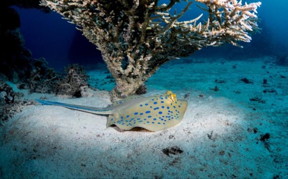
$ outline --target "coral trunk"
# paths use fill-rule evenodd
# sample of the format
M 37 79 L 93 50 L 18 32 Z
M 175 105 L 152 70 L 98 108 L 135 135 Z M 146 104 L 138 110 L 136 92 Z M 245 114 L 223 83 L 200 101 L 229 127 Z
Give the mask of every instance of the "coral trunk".
M 112 90 L 111 95 L 112 102 L 126 97 L 132 95 L 134 95 L 138 89 L 142 87 L 144 85 L 144 81 L 143 81 L 140 79 L 122 78 L 118 78 L 120 79 L 116 79 L 116 87 Z

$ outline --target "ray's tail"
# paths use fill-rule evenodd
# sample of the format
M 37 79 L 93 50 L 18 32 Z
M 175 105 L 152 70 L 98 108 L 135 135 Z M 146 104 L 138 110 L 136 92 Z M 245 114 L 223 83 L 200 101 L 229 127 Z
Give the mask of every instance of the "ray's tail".
M 51 101 L 49 101 L 37 99 L 36 102 L 37 102 L 43 105 L 50 105 L 59 106 L 74 110 L 78 110 L 79 111 L 91 113 L 101 115 L 108 115 L 112 113 L 112 111 L 111 107 L 101 108 L 92 107 L 88 106 L 77 105 L 64 103 L 57 102 Z

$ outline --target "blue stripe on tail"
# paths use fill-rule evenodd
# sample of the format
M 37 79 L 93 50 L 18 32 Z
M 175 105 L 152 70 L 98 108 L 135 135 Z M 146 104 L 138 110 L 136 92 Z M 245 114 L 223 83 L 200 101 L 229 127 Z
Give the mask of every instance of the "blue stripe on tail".
M 63 103 L 56 102 L 43 100 L 37 99 L 35 101 L 43 105 L 66 105 Z
M 97 114 L 111 114 L 111 108 L 108 107 L 104 108 L 97 108 L 88 106 L 84 106 L 71 104 L 57 102 L 51 101 L 49 101 L 37 99 L 35 101 L 43 105 L 52 105 L 65 107 L 70 109 L 83 111 L 90 112 Z

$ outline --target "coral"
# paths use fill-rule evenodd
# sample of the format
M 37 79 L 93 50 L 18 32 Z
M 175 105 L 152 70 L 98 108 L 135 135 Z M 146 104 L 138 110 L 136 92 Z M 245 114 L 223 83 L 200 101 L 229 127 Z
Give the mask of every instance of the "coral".
M 32 92 L 45 93 L 54 93 L 58 95 L 65 95 L 73 97 L 80 97 L 88 95 L 87 92 L 90 89 L 88 85 L 88 77 L 85 72 L 83 68 L 77 65 L 72 65 L 68 66 L 65 70 L 65 74 L 61 74 L 57 73 L 52 69 L 47 67 L 47 62 L 43 58 L 38 60 L 34 60 L 32 64 L 31 63 L 32 68 L 31 72 L 26 76 L 26 80 L 23 80 L 23 83 L 19 85 L 19 88 L 24 89 L 28 89 Z
M 77 65 L 72 65 L 66 68 L 66 76 L 61 80 L 58 83 L 56 91 L 56 94 L 73 96 L 74 97 L 82 97 L 85 92 L 86 89 L 87 91 L 88 85 L 87 80 L 88 82 L 88 77 L 85 72 L 83 68 Z
M 145 82 L 161 65 L 170 60 L 180 57 L 187 56 L 204 47 L 211 46 L 217 46 L 227 43 L 240 47 L 238 41 L 249 42 L 252 40 L 249 33 L 257 29 L 257 9 L 261 3 L 248 3 L 242 4 L 242 1 L 234 0 L 195 0 L 201 9 L 208 14 L 206 20 L 203 20 L 202 14 L 192 20 L 184 21 L 179 20 L 192 4 L 192 1 L 187 1 L 187 5 L 179 12 L 174 14 L 170 12 L 172 7 L 181 0 L 170 0 L 168 4 L 160 4 L 158 0 L 115 0 L 111 1 L 101 0 L 41 0 L 42 5 L 50 8 L 58 12 L 71 22 L 77 25 L 87 39 L 91 42 L 96 45 L 101 52 L 109 70 L 116 81 L 116 86 L 112 92 L 113 99 L 122 98 L 135 93 Z
M 47 63 L 44 58 L 37 59 L 33 58 L 29 50 L 26 49 L 24 45 L 24 40 L 19 29 L 21 23 L 18 13 L 11 6 L 17 6 L 25 8 L 37 8 L 47 12 L 49 9 L 39 5 L 39 0 L 29 0 L 25 1 L 19 0 L 4 0 L 0 2 L 0 43 L 1 47 L 0 56 L 0 79 L 8 80 L 19 84 L 17 88 L 24 89 L 28 89 L 32 92 L 49 93 L 54 93 L 59 92 L 59 88 L 61 82 L 70 83 L 73 87 L 72 91 L 77 89 L 79 91 L 86 94 L 89 92 L 89 88 L 84 88 L 86 87 L 79 84 L 86 84 L 84 80 L 88 79 L 80 75 L 79 77 L 79 81 L 72 81 L 67 82 L 67 77 L 61 80 L 61 75 L 48 67 Z M 25 106 L 33 104 L 33 101 L 27 101 L 22 98 L 23 94 L 14 92 L 10 86 L 0 80 L 0 126 L 5 121 L 12 117 L 16 113 L 21 111 Z M 70 91 L 65 92 L 62 88 L 61 94 L 72 95 Z M 76 79 L 73 75 L 70 74 L 71 78 Z M 77 73 L 82 74 L 77 71 Z
M 28 89 L 32 92 L 45 93 L 54 93 L 58 95 L 65 95 L 73 97 L 80 97 L 88 95 L 90 89 L 88 85 L 88 77 L 85 72 L 83 68 L 77 65 L 72 65 L 68 66 L 65 70 L 65 74 L 61 74 L 57 73 L 52 69 L 47 67 L 47 62 L 43 58 L 38 60 L 34 60 L 31 64 L 31 72 L 28 73 L 25 80 L 21 81 L 24 82 L 19 85 L 19 88 L 24 89 Z
M 141 95 L 146 93 L 147 91 L 147 89 L 145 85 L 141 85 L 136 91 L 135 94 L 137 95 Z
M 0 43 L 1 47 L 0 56 L 0 72 L 1 78 L 9 80 L 15 82 L 29 82 L 28 79 L 33 78 L 35 72 L 39 66 L 39 62 L 44 60 L 40 59 L 38 60 L 33 58 L 29 50 L 26 49 L 24 45 L 24 41 L 19 29 L 20 27 L 20 18 L 16 10 L 8 6 L 15 5 L 29 7 L 34 7 L 39 1 L 15 1 L 16 0 L 11 1 L 5 0 L 0 2 Z M 36 88 L 33 85 L 32 91 Z M 43 71 L 44 66 L 40 67 Z M 43 74 L 41 77 L 43 78 Z
M 33 60 L 30 64 L 31 66 L 31 71 L 26 75 L 26 79 L 22 81 L 24 81 L 24 86 L 22 87 L 29 89 L 31 93 L 32 92 L 47 93 L 54 93 L 59 81 L 60 81 L 60 75 L 53 70 L 54 69 L 48 68 L 48 67 L 47 63 L 44 58 L 41 58 L 37 60 Z
M 82 76 L 78 77 L 83 81 L 68 81 L 67 77 L 61 81 L 62 76 L 50 68 L 44 58 L 34 59 L 31 54 L 29 50 L 26 49 L 24 45 L 24 41 L 21 34 L 19 30 L 20 23 L 20 19 L 18 14 L 13 8 L 2 6 L 0 13 L 0 36 L 1 40 L 0 43 L 2 49 L 0 53 L 0 75 L 1 79 L 5 79 L 20 84 L 18 88 L 27 89 L 31 92 L 48 93 L 59 93 L 63 94 L 72 95 L 70 90 L 66 91 L 62 88 L 62 85 L 71 83 L 73 87 L 72 91 L 80 88 L 78 84 L 85 84 L 84 80 L 87 79 Z M 23 4 L 21 1 L 6 1 L 0 2 L 9 5 L 15 5 L 29 7 L 28 1 Z M 32 5 L 39 1 L 31 1 L 31 6 L 35 7 Z M 76 70 L 78 74 L 82 74 L 82 72 Z M 71 77 L 72 79 L 76 79 L 76 77 Z M 9 19 L 4 17 L 9 16 Z M 73 94 L 74 96 L 77 94 Z
M 19 94 L 14 92 L 12 88 L 8 85 L 2 81 L 0 81 L 0 104 L 2 105 L 7 104 L 11 104 L 15 102 L 15 100 Z
M 22 110 L 24 107 L 25 106 L 33 104 L 33 102 L 31 101 L 27 101 L 22 99 L 23 95 L 22 93 L 18 93 L 14 92 L 12 88 L 8 85 L 2 81 L 0 81 L 0 125 L 2 125 L 2 123 L 10 118 L 16 113 L 22 111 Z

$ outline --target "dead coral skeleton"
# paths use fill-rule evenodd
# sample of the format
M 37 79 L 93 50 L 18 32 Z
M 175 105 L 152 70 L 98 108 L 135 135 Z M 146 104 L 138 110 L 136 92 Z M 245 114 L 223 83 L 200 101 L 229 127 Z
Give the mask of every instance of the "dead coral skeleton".
M 171 8 L 181 0 L 170 0 L 168 4 L 159 3 L 159 0 L 115 0 L 111 1 L 101 0 L 41 0 L 41 4 L 50 8 L 58 12 L 71 22 L 77 25 L 87 39 L 98 47 L 101 52 L 109 70 L 116 81 L 116 86 L 112 92 L 112 97 L 117 98 L 122 98 L 135 93 L 156 70 L 164 63 L 172 59 L 179 57 L 187 56 L 204 47 L 211 46 L 218 46 L 225 43 L 229 43 L 236 46 L 240 46 L 239 42 L 250 42 L 251 40 L 249 33 L 257 29 L 257 8 L 262 4 L 259 2 L 242 4 L 242 0 L 195 0 L 204 13 L 208 13 L 206 21 L 201 14 L 192 20 L 184 21 L 178 20 L 187 12 L 194 1 L 188 1 L 185 7 L 178 13 L 172 13 Z

